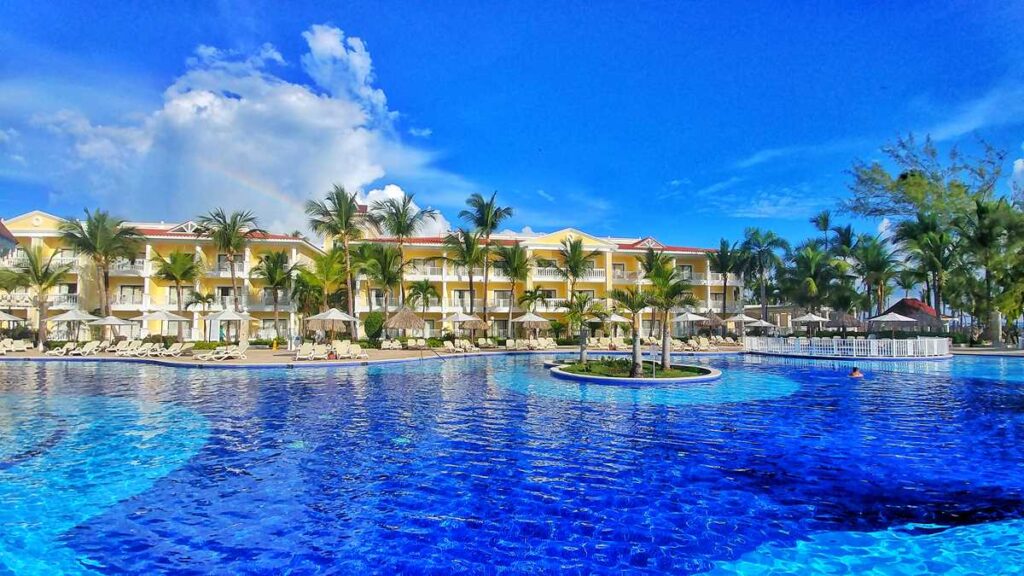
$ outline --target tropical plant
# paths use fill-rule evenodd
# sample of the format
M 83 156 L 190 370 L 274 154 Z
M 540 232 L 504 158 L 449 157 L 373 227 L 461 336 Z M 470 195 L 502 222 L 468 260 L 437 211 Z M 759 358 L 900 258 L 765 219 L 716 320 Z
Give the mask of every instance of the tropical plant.
M 211 305 L 216 302 L 216 295 L 212 293 L 202 293 L 195 290 L 188 301 L 185 305 L 185 310 L 196 306 L 200 307 L 205 315 Z M 208 341 L 208 335 L 204 329 L 204 341 Z
M 789 250 L 788 242 L 771 231 L 763 231 L 757 228 L 748 228 L 745 232 L 745 239 L 741 248 L 747 255 L 748 262 L 750 267 L 758 277 L 760 294 L 761 318 L 768 318 L 768 278 L 774 269 L 783 263 L 778 252 Z
M 577 297 L 576 290 L 576 285 L 580 278 L 584 277 L 593 267 L 593 259 L 600 254 L 597 250 L 591 251 L 585 250 L 582 239 L 578 238 L 564 238 L 561 243 L 558 253 L 561 263 L 545 260 L 540 262 L 542 267 L 554 269 L 560 277 L 568 282 L 569 299 L 570 303 Z
M 890 281 L 895 277 L 898 272 L 899 261 L 895 253 L 889 249 L 887 240 L 880 237 L 863 236 L 858 240 L 853 253 L 853 268 L 865 286 L 866 308 L 870 310 L 873 300 L 876 310 L 876 315 L 880 315 L 883 311 Z
M 829 233 L 832 228 L 832 213 L 828 210 L 823 210 L 811 218 L 810 217 L 810 222 L 817 230 L 823 234 L 823 247 L 826 252 L 830 251 L 829 240 Z
M 832 264 L 832 256 L 815 245 L 809 245 L 803 247 L 792 255 L 791 264 L 783 273 L 780 278 L 784 294 L 788 297 L 790 301 L 815 311 L 819 311 L 826 302 L 833 282 L 837 277 L 836 271 Z
M 747 263 L 746 254 L 738 243 L 730 244 L 724 237 L 720 242 L 719 249 L 708 254 L 709 265 L 713 271 L 722 275 L 722 313 L 724 318 L 727 312 L 728 274 L 741 275 Z
M 392 245 L 378 244 L 372 252 L 372 257 L 367 264 L 366 274 L 369 280 L 381 288 L 384 292 L 383 303 L 385 322 L 389 319 L 390 315 L 389 301 L 394 289 L 401 284 L 404 270 L 406 265 L 398 248 Z
M 125 224 L 124 220 L 114 217 L 102 210 L 91 211 L 85 210 L 86 217 L 84 221 L 68 218 L 60 223 L 59 228 L 63 242 L 76 253 L 88 257 L 94 265 L 98 273 L 100 296 L 100 315 L 107 316 L 110 308 L 109 296 L 110 292 L 110 268 L 117 260 L 122 259 L 134 262 L 143 238 L 136 228 Z
M 258 262 L 251 273 L 251 277 L 260 280 L 264 287 L 271 290 L 275 338 L 280 338 L 279 323 L 279 307 L 281 295 L 288 292 L 291 287 L 293 279 L 298 269 L 298 265 L 289 263 L 288 255 L 283 251 L 275 251 L 261 254 Z
M 341 244 L 344 256 L 348 314 L 354 316 L 355 297 L 354 280 L 355 271 L 352 260 L 351 241 L 363 238 L 363 229 L 369 221 L 367 214 L 361 210 L 356 193 L 348 193 L 343 186 L 334 184 L 324 201 L 308 200 L 305 205 L 305 212 L 309 219 L 309 226 L 314 232 Z M 356 334 L 356 326 L 354 321 L 351 327 L 351 333 Z
M 485 245 L 491 246 L 491 236 L 503 222 L 513 215 L 513 209 L 509 207 L 502 207 L 496 203 L 496 191 L 489 199 L 485 199 L 480 193 L 474 193 L 467 199 L 466 203 L 469 208 L 461 211 L 458 215 L 463 221 L 472 226 L 481 236 Z M 489 254 L 485 254 L 483 265 L 483 319 L 488 322 L 488 286 L 490 262 Z
M 497 245 L 493 247 L 496 257 L 494 266 L 509 279 L 511 300 L 516 301 L 516 290 L 517 286 L 526 282 L 530 271 L 534 264 L 534 259 L 518 240 L 511 245 Z M 513 318 L 513 307 L 510 303 L 507 320 L 510 334 Z
M 229 268 L 235 312 L 241 311 L 239 292 L 235 263 L 238 256 L 243 255 L 248 244 L 254 238 L 265 237 L 267 233 L 258 227 L 258 219 L 249 211 L 238 211 L 227 214 L 223 209 L 219 208 L 196 218 L 197 226 L 194 233 L 197 237 L 204 237 L 209 239 L 217 250 L 225 254 L 229 263 Z
M 399 254 L 404 262 L 404 244 L 410 238 L 415 236 L 428 221 L 433 221 L 438 215 L 437 211 L 429 208 L 419 209 L 413 201 L 414 194 L 406 194 L 399 199 L 391 198 L 374 202 L 369 211 L 369 217 L 370 221 L 396 240 Z M 405 295 L 404 283 L 399 279 L 402 300 L 404 301 Z
M 602 319 L 608 316 L 608 312 L 602 303 L 596 300 L 589 294 L 582 293 L 561 303 L 560 306 L 566 310 L 565 314 L 571 330 L 575 326 L 579 331 L 579 362 L 583 364 L 587 363 L 586 345 L 586 332 L 582 329 L 585 323 L 594 319 Z
M 426 314 L 429 303 L 431 299 L 439 299 L 440 295 L 433 283 L 428 278 L 410 283 L 408 290 L 408 302 L 411 306 L 415 306 L 418 302 L 420 304 L 422 313 Z
M 669 331 L 671 311 L 675 308 L 695 306 L 699 303 L 692 293 L 692 285 L 685 280 L 677 269 L 670 269 L 666 268 L 656 272 L 652 277 L 651 303 L 662 315 L 661 335 L 662 343 L 662 369 L 668 369 L 671 365 L 670 331 Z
M 528 312 L 535 312 L 536 306 L 539 304 L 547 304 L 548 300 L 546 290 L 539 288 L 534 288 L 532 289 L 524 290 L 523 294 L 518 298 L 517 303 L 522 306 L 525 306 Z
M 642 255 L 636 257 L 637 262 L 644 277 L 648 279 L 664 270 L 673 268 L 674 264 L 672 258 L 667 254 L 660 250 L 656 250 L 649 246 Z M 653 337 L 656 323 L 656 317 L 657 311 L 652 309 L 649 336 Z
M 616 303 L 619 308 L 630 313 L 632 322 L 632 358 L 631 377 L 641 377 L 642 367 L 641 342 L 640 332 L 642 313 L 651 303 L 651 295 L 647 292 L 634 287 L 624 289 L 614 289 L 608 294 Z
M 562 322 L 558 320 L 552 320 L 549 324 L 549 329 L 556 339 L 560 339 L 563 333 L 565 333 L 568 327 Z
M 481 244 L 480 232 L 464 229 L 458 229 L 445 237 L 442 244 L 448 255 L 436 258 L 436 259 L 450 263 L 455 266 L 465 269 L 468 279 L 470 294 L 470 315 L 475 313 L 475 279 L 474 270 L 482 265 L 486 258 L 489 250 L 488 246 Z
M 155 266 L 154 276 L 159 279 L 173 283 L 177 299 L 177 310 L 180 315 L 185 305 L 182 288 L 183 284 L 193 285 L 202 274 L 202 264 L 193 252 L 186 252 L 178 250 L 172 252 L 165 258 L 158 254 L 154 254 L 152 261 Z M 177 322 L 178 328 L 178 341 L 183 341 L 183 322 Z
M 988 326 L 993 309 L 993 300 L 995 296 L 995 267 L 1005 244 L 1011 210 L 1005 199 L 993 200 L 976 197 L 969 209 L 960 214 L 954 221 L 954 225 L 963 243 L 968 261 L 979 270 L 982 280 L 982 290 L 979 303 L 984 325 Z
M 40 351 L 43 349 L 46 338 L 46 322 L 48 306 L 48 292 L 63 281 L 72 268 L 72 264 L 57 265 L 52 263 L 57 253 L 50 254 L 49 258 L 44 256 L 41 246 L 25 249 L 25 261 L 18 269 L 18 283 L 27 287 L 34 293 L 39 316 L 37 328 L 37 344 Z
M 317 254 L 311 257 L 311 266 L 305 265 L 296 266 L 297 275 L 292 291 L 294 299 L 311 303 L 313 299 L 312 293 L 318 293 L 315 299 L 319 312 L 328 310 L 330 299 L 344 287 L 345 277 L 344 251 L 336 246 L 321 254 Z

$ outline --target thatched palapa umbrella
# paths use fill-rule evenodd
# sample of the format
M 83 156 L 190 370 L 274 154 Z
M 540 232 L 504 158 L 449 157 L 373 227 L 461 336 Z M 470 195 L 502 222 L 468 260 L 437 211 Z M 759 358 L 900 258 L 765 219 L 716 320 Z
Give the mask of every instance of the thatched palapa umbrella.
M 422 330 L 425 326 L 425 321 L 410 310 L 404 306 L 386 321 L 384 325 L 385 329 L 404 330 L 402 331 L 415 330 Z
M 550 327 L 550 321 L 531 312 L 529 312 L 521 316 L 514 318 L 511 322 L 522 324 L 523 328 L 534 331 L 534 337 L 536 337 L 536 331 L 542 329 L 546 329 Z

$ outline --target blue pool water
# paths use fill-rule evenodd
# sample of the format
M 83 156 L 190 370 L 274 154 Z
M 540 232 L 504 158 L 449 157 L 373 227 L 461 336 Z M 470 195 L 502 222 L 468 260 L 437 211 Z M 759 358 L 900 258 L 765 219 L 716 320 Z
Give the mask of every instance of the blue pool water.
M 964 357 L 942 362 L 862 364 L 866 380 L 848 379 L 849 363 L 732 356 L 691 359 L 724 370 L 720 382 L 640 389 L 554 380 L 542 367 L 545 355 L 513 355 L 347 368 L 193 370 L 134 364 L 0 362 L 0 574 L 244 573 L 419 574 L 479 573 L 662 574 L 952 573 L 973 574 L 1016 573 L 1024 563 L 1024 360 Z

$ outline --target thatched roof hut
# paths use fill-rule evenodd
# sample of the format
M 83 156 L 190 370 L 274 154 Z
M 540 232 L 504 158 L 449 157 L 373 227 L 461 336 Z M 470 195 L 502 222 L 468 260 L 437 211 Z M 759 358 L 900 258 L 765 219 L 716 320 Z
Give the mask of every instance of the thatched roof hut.
M 943 328 L 943 322 L 938 316 L 934 308 L 920 300 L 915 298 L 903 298 L 885 311 L 884 314 L 894 313 L 916 320 L 914 327 L 915 330 L 928 331 L 941 331 Z

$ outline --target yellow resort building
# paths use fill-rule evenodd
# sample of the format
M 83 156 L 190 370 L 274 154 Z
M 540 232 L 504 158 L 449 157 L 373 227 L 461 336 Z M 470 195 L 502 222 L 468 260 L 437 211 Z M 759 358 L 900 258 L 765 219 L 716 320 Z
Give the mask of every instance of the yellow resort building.
M 519 241 L 537 263 L 546 260 L 560 264 L 559 250 L 566 239 L 579 239 L 588 253 L 593 252 L 592 267 L 576 284 L 576 291 L 589 294 L 612 310 L 614 302 L 608 296 L 613 289 L 648 285 L 638 260 L 649 248 L 664 252 L 693 286 L 693 294 L 700 303 L 696 311 L 721 313 L 724 297 L 727 313 L 741 313 L 742 278 L 731 274 L 723 281 L 722 275 L 711 271 L 707 255 L 712 249 L 666 245 L 652 238 L 599 237 L 574 229 L 569 228 L 546 234 L 494 233 L 491 242 L 510 244 Z M 512 306 L 513 317 L 527 311 L 515 302 L 525 289 L 540 289 L 546 292 L 546 302 L 537 306 L 533 312 L 550 320 L 564 320 L 564 311 L 559 304 L 568 298 L 569 285 L 554 268 L 534 265 L 525 284 L 519 283 L 513 296 L 508 278 L 491 265 L 486 294 L 483 285 L 483 267 L 473 270 L 473 288 L 471 292 L 468 271 L 447 263 L 443 237 L 405 238 L 402 243 L 404 256 L 409 265 L 404 274 L 404 284 L 425 280 L 431 281 L 440 297 L 427 302 L 425 310 L 421 302 L 412 308 L 427 321 L 427 336 L 453 329 L 452 325 L 443 325 L 443 318 L 457 312 L 472 313 L 483 318 L 485 299 L 491 336 L 503 337 L 508 335 L 508 312 Z M 383 311 L 385 293 L 362 278 L 357 281 L 356 313 L 361 317 L 374 310 Z M 371 230 L 362 242 L 387 242 L 397 244 L 397 239 L 378 236 Z M 396 289 L 388 309 L 393 312 L 401 307 Z M 650 312 L 644 315 L 643 328 L 645 335 L 651 328 Z M 676 324 L 672 332 L 679 334 L 684 327 Z
M 111 314 L 128 320 L 149 312 L 165 311 L 177 314 L 179 309 L 177 292 L 173 284 L 156 278 L 153 260 L 156 255 L 165 256 L 175 251 L 193 251 L 203 264 L 204 274 L 191 286 L 183 287 L 183 310 L 194 293 L 214 296 L 210 303 L 185 309 L 182 315 L 191 321 L 183 326 L 185 338 L 193 340 L 231 338 L 233 334 L 224 334 L 220 322 L 201 320 L 211 313 L 234 308 L 230 266 L 235 268 L 242 310 L 250 315 L 253 321 L 248 327 L 250 337 L 274 337 L 272 295 L 249 275 L 262 253 L 285 251 L 291 263 L 304 263 L 320 249 L 301 238 L 272 233 L 250 241 L 245 253 L 231 263 L 225 254 L 218 253 L 208 240 L 195 235 L 196 223 L 187 221 L 180 223 L 148 222 L 126 222 L 138 230 L 144 238 L 135 261 L 126 259 L 115 264 L 110 271 L 110 290 Z M 0 268 L 19 268 L 24 261 L 26 248 L 41 247 L 46 258 L 53 256 L 54 264 L 71 264 L 72 268 L 65 280 L 48 294 L 48 317 L 76 307 L 90 313 L 100 308 L 99 286 L 93 264 L 64 246 L 59 230 L 62 218 L 40 211 L 33 211 L 2 221 L 17 242 L 17 246 L 0 259 Z M 29 289 L 19 288 L 10 293 L 0 292 L 0 309 L 26 319 L 33 328 L 39 318 Z M 178 335 L 178 324 L 147 321 L 119 329 L 122 335 L 143 336 L 153 334 Z M 285 293 L 279 297 L 280 334 L 298 333 L 300 327 L 296 308 Z M 67 326 L 51 325 L 52 339 L 63 339 Z M 237 323 L 225 323 L 224 330 L 237 329 Z
M 110 271 L 111 314 L 128 320 L 153 311 L 179 312 L 175 286 L 156 277 L 154 258 L 176 251 L 194 251 L 205 268 L 200 280 L 182 290 L 184 303 L 190 302 L 194 293 L 214 296 L 211 303 L 180 308 L 190 322 L 183 327 L 185 338 L 195 340 L 237 339 L 236 324 L 223 323 L 227 334 L 216 320 L 206 320 L 209 314 L 233 308 L 231 266 L 235 267 L 242 308 L 253 320 L 246 328 L 250 337 L 269 338 L 274 336 L 272 294 L 250 276 L 262 253 L 285 251 L 291 263 L 305 264 L 324 249 L 301 238 L 273 233 L 251 240 L 244 254 L 232 263 L 212 246 L 209 240 L 195 236 L 196 223 L 189 221 L 177 223 L 153 222 L 126 222 L 144 236 L 137 258 L 116 263 Z M 546 299 L 531 311 L 548 319 L 564 321 L 565 313 L 560 304 L 568 298 L 569 284 L 552 268 L 534 265 L 525 283 L 518 284 L 514 295 L 508 278 L 492 264 L 485 293 L 482 268 L 473 271 L 474 283 L 471 291 L 468 271 L 447 262 L 443 236 L 405 238 L 402 246 L 408 266 L 403 277 L 406 285 L 423 280 L 431 281 L 439 297 L 411 307 L 428 323 L 425 332 L 416 336 L 438 336 L 457 327 L 442 320 L 455 312 L 472 313 L 483 318 L 485 300 L 491 336 L 507 337 L 509 309 L 515 317 L 528 311 L 516 301 L 525 290 L 538 289 L 544 291 Z M 492 242 L 503 244 L 521 243 L 536 262 L 548 260 L 560 265 L 559 250 L 564 239 L 580 239 L 586 251 L 595 253 L 590 270 L 578 281 L 575 289 L 605 303 L 610 310 L 615 306 L 609 295 L 612 289 L 648 285 L 638 259 L 650 248 L 664 252 L 692 284 L 698 312 L 722 313 L 725 298 L 727 314 L 741 312 L 742 278 L 730 274 L 726 279 L 710 270 L 708 255 L 711 249 L 666 245 L 652 238 L 600 237 L 569 228 L 546 234 L 504 232 L 492 234 Z M 48 294 L 48 317 L 73 308 L 95 313 L 100 307 L 99 285 L 93 263 L 64 246 L 58 229 L 63 218 L 35 210 L 3 221 L 17 242 L 16 248 L 0 259 L 0 268 L 18 268 L 25 259 L 24 249 L 39 246 L 56 263 L 73 265 L 65 280 Z M 356 278 L 355 312 L 361 319 L 373 311 L 384 311 L 384 291 L 361 276 Z M 10 293 L 0 292 L 0 308 L 35 324 L 39 315 L 28 289 L 19 288 Z M 291 336 L 302 332 L 302 318 L 287 293 L 279 296 L 279 334 Z M 137 337 L 153 334 L 178 335 L 177 324 L 145 321 L 120 333 Z M 382 236 L 370 226 L 360 242 L 397 243 L 396 239 Z M 648 310 L 643 319 L 643 333 L 660 329 Z M 51 339 L 66 339 L 66 327 L 50 324 Z M 399 290 L 395 290 L 388 307 L 390 312 L 400 309 Z M 678 334 L 685 327 L 675 324 L 672 331 Z M 332 239 L 325 239 L 324 248 L 330 248 Z

